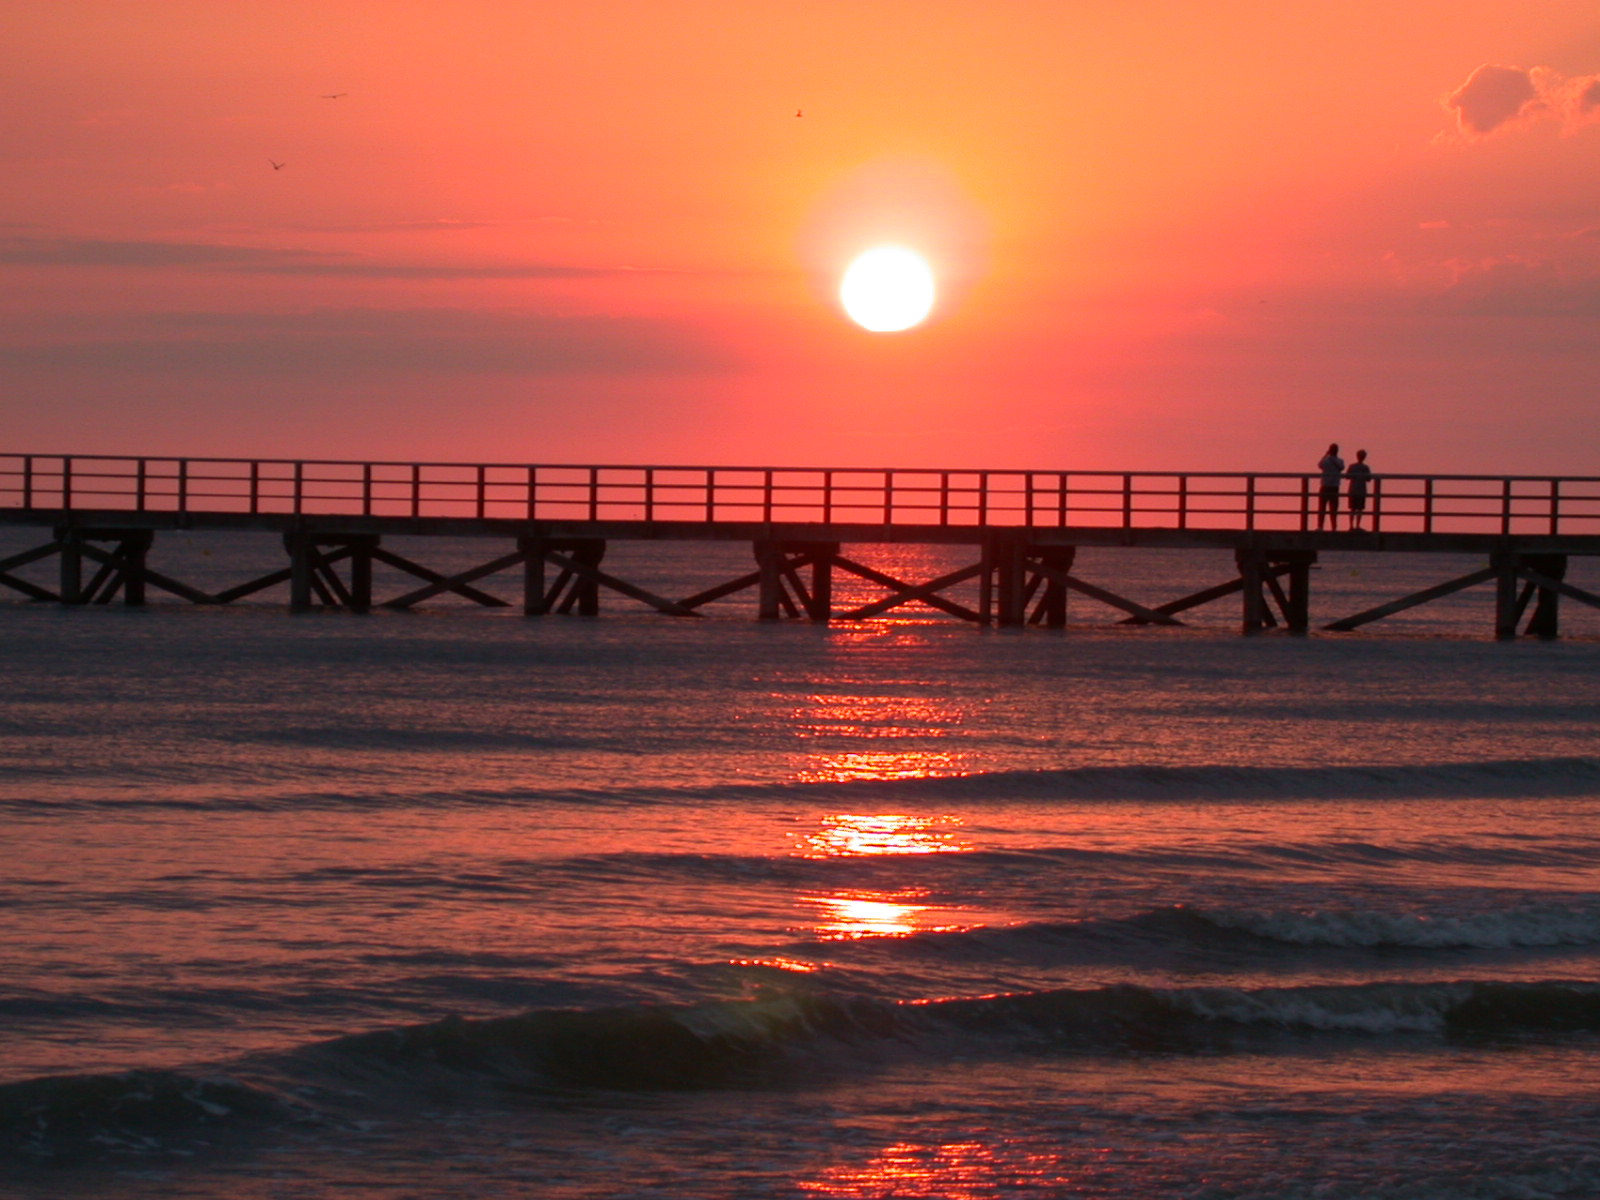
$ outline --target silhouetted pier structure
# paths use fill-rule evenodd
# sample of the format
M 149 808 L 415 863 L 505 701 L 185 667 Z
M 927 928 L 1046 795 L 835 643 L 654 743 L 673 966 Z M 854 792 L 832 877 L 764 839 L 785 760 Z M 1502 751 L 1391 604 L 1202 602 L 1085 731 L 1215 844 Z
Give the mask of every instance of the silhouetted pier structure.
M 143 603 L 152 587 L 197 604 L 227 604 L 287 583 L 291 609 L 409 609 L 447 593 L 490 607 L 520 606 L 524 614 L 597 613 L 602 593 L 615 593 L 673 616 L 692 617 L 714 600 L 755 588 L 761 619 L 862 620 L 914 602 L 979 624 L 1065 626 L 1069 592 L 1121 609 L 1129 623 L 1180 625 L 1179 613 L 1237 594 L 1245 634 L 1281 625 L 1292 634 L 1309 631 L 1311 569 L 1323 551 L 1476 554 L 1483 567 L 1324 626 L 1345 631 L 1470 587 L 1494 582 L 1494 635 L 1557 637 L 1561 597 L 1600 608 L 1600 597 L 1565 581 L 1570 556 L 1600 555 L 1600 477 L 1384 474 L 1372 478 L 1364 531 L 1317 529 L 1315 474 L 489 464 L 268 460 L 0 454 L 0 523 L 48 530 L 48 540 L 0 561 L 0 585 L 37 600 L 68 604 Z M 1076 574 L 1076 550 L 1091 546 L 1232 549 L 1237 574 L 1206 589 L 1163 602 L 1141 604 Z M 679 598 L 658 595 L 603 568 L 607 543 L 629 540 L 748 541 L 754 569 Z M 280 532 L 286 560 L 282 568 L 210 593 L 154 568 L 149 561 L 157 534 L 178 530 Z M 845 546 L 917 542 L 972 548 L 970 564 L 930 580 L 898 579 L 853 559 Z M 502 550 L 467 570 L 446 574 L 394 552 L 383 540 L 395 536 L 499 539 Z M 845 610 L 834 607 L 833 580 L 842 571 L 883 589 L 880 599 Z M 398 596 L 374 596 L 375 562 L 409 575 L 416 585 Z M 60 561 L 57 588 L 18 576 L 16 570 L 54 557 Z M 514 601 L 488 590 L 490 578 L 514 573 Z M 976 604 L 955 599 L 951 589 L 976 584 Z

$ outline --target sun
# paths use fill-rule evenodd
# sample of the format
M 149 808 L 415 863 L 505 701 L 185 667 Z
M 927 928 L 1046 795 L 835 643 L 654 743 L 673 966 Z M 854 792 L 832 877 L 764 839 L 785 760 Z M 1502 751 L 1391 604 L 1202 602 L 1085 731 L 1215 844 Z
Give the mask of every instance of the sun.
M 914 251 L 900 246 L 882 245 L 865 251 L 852 262 L 844 274 L 840 287 L 840 299 L 848 316 L 864 329 L 874 332 L 894 332 L 911 328 L 924 320 L 932 310 L 936 292 L 934 275 L 927 261 Z

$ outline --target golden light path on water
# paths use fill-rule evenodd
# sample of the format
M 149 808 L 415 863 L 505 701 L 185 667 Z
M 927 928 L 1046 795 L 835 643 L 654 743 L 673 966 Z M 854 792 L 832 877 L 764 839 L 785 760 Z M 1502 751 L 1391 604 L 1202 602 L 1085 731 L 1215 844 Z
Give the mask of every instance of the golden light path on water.
M 944 737 L 965 718 L 959 708 L 931 699 L 840 692 L 810 694 L 789 716 L 801 736 L 832 741 L 862 739 L 898 742 Z M 961 832 L 963 821 L 958 816 L 866 811 L 828 813 L 795 847 L 800 856 L 818 859 L 959 852 L 973 848 Z M 927 903 L 927 890 L 914 887 L 890 891 L 852 890 L 804 894 L 798 899 L 814 913 L 816 934 L 831 939 L 894 936 L 964 927 L 949 910 Z M 795 770 L 796 779 L 812 783 L 929 779 L 962 773 L 964 762 L 960 749 L 840 749 L 817 752 Z

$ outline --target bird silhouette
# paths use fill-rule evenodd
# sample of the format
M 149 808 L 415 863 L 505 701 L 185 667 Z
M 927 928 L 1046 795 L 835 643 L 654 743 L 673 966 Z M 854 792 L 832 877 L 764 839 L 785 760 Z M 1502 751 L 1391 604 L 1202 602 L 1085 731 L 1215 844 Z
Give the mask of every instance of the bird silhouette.
M 797 118 L 803 116 L 803 111 L 798 108 L 795 114 Z
M 286 164 L 269 158 L 269 162 L 274 170 L 281 170 Z
M 342 98 L 348 95 L 348 93 L 343 92 L 339 93 L 327 94 L 322 94 L 321 98 L 332 99 Z

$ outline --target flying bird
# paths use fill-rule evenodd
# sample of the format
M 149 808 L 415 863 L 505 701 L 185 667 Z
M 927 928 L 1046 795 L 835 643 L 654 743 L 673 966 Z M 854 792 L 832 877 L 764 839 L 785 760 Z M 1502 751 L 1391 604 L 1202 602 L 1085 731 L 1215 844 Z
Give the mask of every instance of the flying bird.
M 797 118 L 803 116 L 803 111 L 798 108 L 795 114 Z
M 274 170 L 280 170 L 287 164 L 269 158 L 269 162 Z
M 330 99 L 335 99 L 344 97 L 349 94 L 345 92 L 339 92 L 341 93 L 326 94 L 322 94 L 321 98 Z

